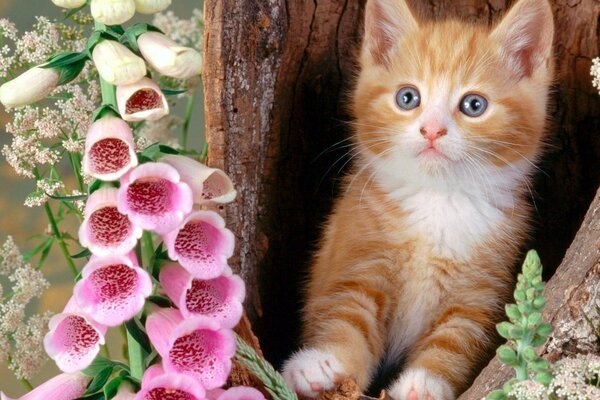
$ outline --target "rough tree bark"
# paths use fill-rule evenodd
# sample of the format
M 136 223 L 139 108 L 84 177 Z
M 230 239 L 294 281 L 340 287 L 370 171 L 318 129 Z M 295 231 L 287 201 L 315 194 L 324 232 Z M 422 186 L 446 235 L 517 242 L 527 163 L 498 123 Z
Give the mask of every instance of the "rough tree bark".
M 232 267 L 242 274 L 248 285 L 246 310 L 266 356 L 276 364 L 293 349 L 297 333 L 301 283 L 321 222 L 328 211 L 347 158 L 344 143 L 334 145 L 348 136 L 345 94 L 352 86 L 353 52 L 360 40 L 360 26 L 365 0 L 205 0 L 206 29 L 204 86 L 210 164 L 225 169 L 232 177 L 240 193 L 237 201 L 222 211 L 238 239 Z M 573 238 L 600 181 L 600 97 L 591 86 L 589 72 L 591 58 L 599 54 L 598 41 L 600 3 L 596 0 L 551 0 L 555 12 L 556 28 L 555 47 L 558 75 L 552 106 L 552 142 L 535 186 L 537 207 L 535 240 L 531 245 L 539 250 L 548 272 L 555 269 Z M 513 1 L 506 0 L 410 0 L 426 18 L 454 15 L 484 23 L 495 22 Z

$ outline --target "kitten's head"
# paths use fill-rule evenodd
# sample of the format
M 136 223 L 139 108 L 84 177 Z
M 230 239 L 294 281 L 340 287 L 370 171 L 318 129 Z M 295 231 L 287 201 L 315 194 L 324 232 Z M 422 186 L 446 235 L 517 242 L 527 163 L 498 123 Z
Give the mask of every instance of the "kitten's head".
M 415 19 L 404 0 L 368 0 L 365 13 L 365 35 L 360 59 L 361 69 L 353 98 L 353 109 L 357 125 L 356 141 L 362 153 L 378 162 L 384 160 L 384 168 L 396 168 L 398 175 L 409 173 L 421 174 L 425 177 L 443 177 L 459 170 L 473 173 L 475 166 L 499 169 L 529 164 L 539 155 L 546 113 L 548 88 L 552 77 L 552 62 L 553 16 L 547 0 L 519 0 L 499 24 L 492 28 L 452 20 L 441 22 L 420 22 Z

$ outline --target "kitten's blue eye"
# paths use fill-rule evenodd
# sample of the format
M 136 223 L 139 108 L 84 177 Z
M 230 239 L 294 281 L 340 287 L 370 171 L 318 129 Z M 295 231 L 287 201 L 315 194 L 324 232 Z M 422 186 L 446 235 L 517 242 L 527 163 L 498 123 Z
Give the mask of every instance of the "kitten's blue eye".
M 401 109 L 406 110 L 410 110 L 414 109 L 420 105 L 420 93 L 415 87 L 411 86 L 407 86 L 399 89 L 396 95 L 396 102 Z
M 482 115 L 486 111 L 488 104 L 487 100 L 483 96 L 476 94 L 469 94 L 464 96 L 460 102 L 460 106 L 459 107 L 461 112 L 470 117 L 478 117 Z

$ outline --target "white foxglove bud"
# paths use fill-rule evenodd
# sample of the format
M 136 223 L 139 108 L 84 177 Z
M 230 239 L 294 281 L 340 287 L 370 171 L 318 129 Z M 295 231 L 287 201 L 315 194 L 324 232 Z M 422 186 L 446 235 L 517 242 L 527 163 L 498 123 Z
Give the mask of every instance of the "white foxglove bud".
M 56 87 L 59 79 L 59 72 L 52 68 L 48 68 L 34 67 L 12 80 L 0 86 L 0 102 L 7 107 L 21 107 L 33 103 L 42 99 L 49 95 Z
M 138 44 L 140 51 L 148 63 L 156 70 L 164 75 L 180 79 L 186 79 L 200 74 L 202 66 L 202 57 L 199 52 L 191 48 L 179 46 L 169 38 L 162 34 L 157 32 L 146 32 L 138 37 Z
M 106 40 L 97 44 L 94 48 L 92 55 L 93 60 L 102 78 L 109 83 L 115 85 L 126 85 L 138 81 L 146 75 L 146 66 L 144 60 L 136 55 L 121 43 L 110 40 Z
M 171 5 L 171 0 L 135 0 L 136 11 L 143 14 L 150 14 L 157 13 L 163 11 Z
M 144 78 L 130 85 L 121 85 L 117 86 L 116 93 L 118 108 L 119 112 L 124 120 L 133 122 L 144 120 L 156 121 L 169 113 L 169 108 L 168 103 L 164 95 L 156 83 L 145 76 Z
M 135 4 L 134 0 L 91 0 L 91 14 L 96 21 L 107 25 L 118 25 L 127 21 L 133 17 L 135 13 Z
M 82 6 L 86 3 L 86 0 L 51 0 L 56 6 L 61 7 L 67 9 L 71 9 L 78 8 Z

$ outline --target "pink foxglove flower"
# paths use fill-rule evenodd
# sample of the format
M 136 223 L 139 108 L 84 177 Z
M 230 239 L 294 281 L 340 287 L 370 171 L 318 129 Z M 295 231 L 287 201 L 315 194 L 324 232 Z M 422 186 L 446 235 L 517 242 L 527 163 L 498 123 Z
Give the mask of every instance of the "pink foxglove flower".
M 111 399 L 114 400 L 133 400 L 136 398 L 136 394 L 133 389 L 131 385 L 131 384 L 126 381 L 120 384 L 117 394 Z
M 79 307 L 88 315 L 99 323 L 108 326 L 117 326 L 135 316 L 143 307 L 146 299 L 152 292 L 152 282 L 147 272 L 132 262 L 129 256 L 110 256 L 108 257 L 96 257 L 89 261 L 82 271 L 82 279 L 74 286 L 74 297 Z
M 264 395 L 261 392 L 254 388 L 245 386 L 235 386 L 237 387 L 232 387 L 219 393 L 212 394 L 215 395 L 214 400 L 266 400 Z
M 180 79 L 186 79 L 200 74 L 202 66 L 202 57 L 200 53 L 194 49 L 187 47 L 180 46 L 162 33 L 149 31 L 138 36 L 138 45 L 141 53 L 150 66 L 163 75 Z
M 176 373 L 166 373 L 160 365 L 153 365 L 144 372 L 141 388 L 134 400 L 205 400 L 205 391 L 198 381 L 187 375 Z
M 41 100 L 47 96 L 56 88 L 59 78 L 59 72 L 52 68 L 34 67 L 15 78 L 3 84 L 0 88 L 0 102 L 7 107 L 21 107 L 35 102 Z
M 145 77 L 147 71 L 145 62 L 142 58 L 136 55 L 124 45 L 114 40 L 104 40 L 94 46 L 92 53 L 92 58 L 101 77 L 110 84 L 117 85 L 127 85 L 136 82 Z M 100 1 L 111 1 L 109 0 L 97 0 Z
M 166 98 L 156 83 L 150 79 L 146 77 L 129 84 L 125 84 L 117 86 L 116 95 L 119 112 L 124 120 L 129 121 L 140 121 L 145 120 L 154 121 L 161 118 L 169 113 L 169 107 Z
M 135 0 L 136 11 L 143 14 L 150 14 L 157 13 L 163 11 L 168 8 L 171 4 L 171 0 Z
M 237 193 L 230 178 L 221 170 L 216 168 L 211 168 L 189 157 L 178 155 L 166 155 L 159 161 L 167 163 L 175 168 L 180 174 L 182 181 L 188 184 L 192 190 L 194 197 L 194 203 L 201 204 L 212 203 L 229 203 L 235 199 Z
M 201 315 L 215 319 L 223 328 L 232 328 L 236 326 L 242 315 L 242 305 L 245 295 L 245 288 L 243 280 L 238 276 L 231 276 L 223 275 L 211 280 L 194 279 L 187 271 L 174 262 L 162 267 L 160 274 L 160 281 L 166 293 L 177 306 L 185 319 L 197 315 Z
M 143 231 L 140 227 L 136 226 L 130 221 L 126 215 L 120 213 L 117 208 L 117 197 L 118 189 L 113 187 L 104 187 L 97 190 L 90 195 L 86 203 L 84 213 L 84 220 L 81 225 L 79 231 L 79 240 L 82 246 L 87 247 L 93 254 L 98 256 L 121 255 L 128 253 L 134 248 Z
M 117 25 L 122 24 L 132 18 L 135 13 L 135 4 L 134 0 L 91 0 L 91 13 L 94 19 L 102 24 L 111 25 Z
M 47 353 L 56 363 L 59 369 L 67 373 L 71 373 L 79 371 L 89 366 L 99 352 L 100 348 L 105 342 L 104 336 L 107 330 L 107 327 L 96 322 L 84 314 L 76 305 L 74 298 L 71 298 L 62 313 L 53 316 L 49 322 L 49 330 L 44 339 L 44 346 Z
M 236 346 L 233 332 L 228 329 L 220 329 L 217 321 L 203 317 L 196 317 L 185 320 L 177 309 L 161 309 L 150 314 L 146 322 L 146 329 L 150 340 L 162 358 L 164 371 L 187 374 L 200 381 L 205 389 L 214 389 L 225 384 L 231 368 L 231 359 L 234 355 Z
M 68 9 L 78 8 L 82 6 L 86 3 L 86 0 L 52 0 L 52 1 L 56 6 Z
M 187 214 L 191 211 L 193 204 L 191 189 L 185 183 L 181 182 L 179 173 L 172 167 L 164 163 L 158 162 L 154 163 L 146 163 L 137 167 L 121 179 L 121 185 L 118 192 L 118 209 L 120 213 L 127 215 L 133 223 L 146 230 L 153 230 L 159 233 L 164 233 L 176 228 Z
M 225 228 L 225 221 L 216 213 L 212 211 L 195 211 L 186 217 L 182 224 L 178 228 L 163 235 L 163 239 L 171 259 L 180 263 L 193 277 L 201 279 L 211 279 L 220 276 L 227 266 L 227 259 L 232 256 L 234 249 L 234 236 L 232 232 Z
M 138 162 L 134 147 L 133 134 L 129 126 L 126 122 L 119 118 L 111 116 L 107 116 L 96 121 L 91 125 L 86 136 L 85 151 L 83 162 L 83 169 L 85 173 L 103 181 L 110 181 L 118 179 L 131 169 L 136 166 Z
M 0 400 L 73 400 L 82 397 L 91 378 L 79 373 L 71 373 L 73 374 L 62 373 L 48 380 L 26 394 L 16 399 L 10 398 L 0 391 Z

